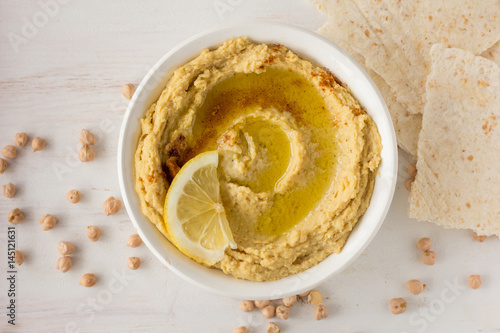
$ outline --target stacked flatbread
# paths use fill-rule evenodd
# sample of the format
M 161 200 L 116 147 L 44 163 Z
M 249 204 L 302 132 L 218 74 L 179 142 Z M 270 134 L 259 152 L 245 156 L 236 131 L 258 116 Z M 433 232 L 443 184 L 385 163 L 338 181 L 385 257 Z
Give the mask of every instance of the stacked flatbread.
M 500 57 L 500 0 L 312 0 L 329 20 L 318 32 L 349 52 L 368 72 L 384 97 L 392 117 L 399 146 L 416 158 L 418 173 L 412 188 L 410 202 L 410 216 L 453 228 L 469 228 L 482 235 L 500 235 L 500 125 Z

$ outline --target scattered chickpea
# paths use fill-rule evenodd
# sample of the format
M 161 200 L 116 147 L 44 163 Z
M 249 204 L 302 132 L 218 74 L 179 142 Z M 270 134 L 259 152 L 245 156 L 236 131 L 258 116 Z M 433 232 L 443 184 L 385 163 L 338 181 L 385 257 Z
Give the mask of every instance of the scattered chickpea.
M 256 307 L 259 308 L 264 308 L 269 305 L 270 301 L 268 300 L 258 300 L 254 301 Z
M 15 134 L 15 141 L 18 146 L 23 146 L 27 143 L 28 137 L 26 133 L 19 133 Z
M 15 250 L 14 253 L 14 259 L 13 259 L 15 263 L 19 266 L 21 266 L 24 261 L 25 257 L 23 253 L 21 251 L 17 250 Z
M 411 164 L 407 167 L 406 171 L 410 177 L 414 179 L 415 178 L 417 174 L 417 170 L 416 165 L 414 162 L 413 164 Z
M 411 188 L 413 184 L 414 180 L 415 179 L 410 178 L 406 179 L 406 180 L 404 184 L 405 188 L 409 191 L 411 191 Z
M 2 186 L 2 191 L 3 195 L 7 198 L 13 198 L 15 194 L 16 190 L 16 188 L 14 184 L 10 183 Z
M 127 267 L 132 270 L 136 270 L 140 267 L 141 263 L 141 261 L 139 257 L 129 257 L 127 260 Z
M 429 238 L 425 237 L 426 238 L 421 238 L 417 243 L 417 248 L 422 251 L 427 251 L 431 249 L 431 241 Z
M 90 273 L 85 273 L 80 280 L 79 284 L 85 287 L 91 287 L 96 284 L 97 281 L 94 274 Z
M 105 212 L 107 216 L 116 214 L 120 209 L 121 207 L 121 201 L 117 199 L 116 199 L 112 196 L 105 201 L 103 205 L 104 211 Z
M 479 275 L 470 275 L 468 279 L 468 283 L 471 288 L 474 289 L 478 289 L 480 286 L 482 281 L 481 280 L 481 276 Z
M 283 303 L 284 305 L 289 307 L 294 306 L 297 302 L 297 296 L 292 296 L 284 298 L 283 299 Z
M 307 297 L 309 295 L 310 291 L 311 290 L 298 294 L 298 296 L 303 297 Z
M 272 305 L 268 305 L 262 309 L 262 314 L 265 318 L 269 319 L 274 317 L 275 315 L 276 308 Z
M 11 145 L 8 145 L 1 149 L 1 151 L 2 155 L 6 158 L 11 159 L 15 158 L 17 154 L 17 149 L 15 146 Z
M 1 158 L 0 159 L 0 174 L 2 174 L 7 170 L 8 166 L 8 165 L 7 161 Z
M 42 230 L 45 231 L 53 229 L 55 225 L 57 222 L 57 218 L 54 216 L 50 214 L 47 214 L 43 216 L 39 221 L 41 225 Z
M 10 223 L 15 225 L 23 221 L 25 217 L 24 216 L 24 215 L 19 208 L 14 208 L 16 209 L 11 210 L 8 215 L 8 220 Z
M 87 237 L 93 242 L 94 242 L 98 241 L 101 235 L 101 229 L 95 226 L 88 226 L 87 229 Z
M 67 256 L 63 256 L 59 258 L 58 259 L 56 263 L 56 269 L 60 270 L 63 273 L 67 272 L 71 267 L 72 266 L 72 262 L 71 257 Z
M 480 242 L 484 242 L 486 240 L 487 236 L 483 235 L 479 235 L 475 232 L 474 231 L 473 237 L 476 241 Z
M 92 147 L 85 145 L 79 151 L 79 158 L 81 162 L 89 162 L 94 160 L 95 158 L 95 151 Z
M 316 307 L 314 309 L 314 316 L 316 320 L 320 320 L 324 319 L 328 317 L 328 310 L 326 306 L 319 304 L 321 305 L 316 305 Z
M 81 199 L 81 193 L 77 190 L 71 190 L 67 193 L 66 197 L 68 201 L 74 204 L 78 203 Z
M 95 141 L 95 138 L 93 134 L 89 131 L 85 129 L 82 129 L 79 136 L 79 141 L 82 145 L 83 146 L 87 146 L 94 145 Z
M 32 141 L 32 148 L 34 152 L 36 152 L 42 150 L 46 147 L 46 141 L 43 139 L 39 137 L 35 137 Z
M 127 240 L 127 246 L 133 248 L 135 248 L 139 246 L 143 243 L 142 240 L 138 234 L 134 234 L 130 236 L 129 236 Z
M 407 302 L 402 298 L 393 298 L 395 299 L 391 299 L 390 302 L 391 312 L 394 314 L 400 314 L 405 312 L 407 308 Z
M 267 325 L 266 332 L 269 333 L 279 333 L 280 331 L 279 327 L 273 322 L 269 322 Z
M 75 249 L 75 247 L 73 243 L 72 242 L 60 241 L 58 247 L 58 252 L 62 255 L 68 255 L 73 253 Z
M 250 312 L 254 310 L 254 305 L 252 301 L 248 300 L 243 300 L 240 304 L 240 309 L 245 312 Z
M 289 307 L 285 305 L 279 305 L 276 309 L 276 316 L 278 319 L 282 319 L 286 320 L 290 317 L 289 316 L 291 310 L 290 307 Z
M 412 294 L 417 295 L 419 294 L 425 289 L 426 285 L 421 282 L 417 280 L 411 280 L 407 282 L 407 287 L 408 289 Z
M 322 296 L 320 292 L 317 290 L 313 290 L 309 292 L 307 304 L 311 304 L 316 305 L 320 304 L 322 300 Z
M 129 100 L 132 98 L 135 91 L 135 86 L 129 83 L 127 84 L 125 84 L 122 88 L 122 92 L 123 96 Z
M 248 333 L 247 327 L 243 326 L 238 326 L 240 327 L 235 328 L 234 333 Z
M 432 251 L 425 251 L 422 255 L 422 260 L 424 264 L 429 265 L 434 265 L 436 260 L 436 253 Z

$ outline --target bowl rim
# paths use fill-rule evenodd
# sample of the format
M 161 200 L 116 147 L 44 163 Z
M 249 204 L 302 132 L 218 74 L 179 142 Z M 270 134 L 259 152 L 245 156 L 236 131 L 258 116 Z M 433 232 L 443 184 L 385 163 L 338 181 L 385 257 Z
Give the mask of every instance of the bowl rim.
M 270 299 L 270 295 L 275 299 L 294 295 L 312 289 L 332 276 L 341 272 L 359 257 L 374 238 L 387 216 L 395 191 L 397 176 L 398 155 L 395 132 L 390 115 L 382 95 L 366 71 L 345 51 L 329 40 L 309 30 L 290 24 L 260 21 L 247 21 L 247 22 L 219 25 L 188 38 L 170 50 L 152 67 L 141 81 L 129 103 L 120 129 L 117 156 L 117 162 L 119 186 L 127 213 L 134 227 L 147 247 L 160 261 L 181 278 L 201 288 L 217 294 L 240 299 Z M 131 117 L 142 93 L 152 95 L 152 87 L 148 87 L 149 81 L 153 79 L 158 70 L 175 55 L 188 46 L 202 40 L 208 36 L 226 31 L 237 31 L 249 26 L 272 29 L 284 29 L 292 33 L 300 34 L 327 44 L 344 57 L 348 64 L 356 69 L 375 94 L 382 109 L 376 112 L 383 112 L 384 121 L 388 122 L 388 141 L 383 141 L 383 150 L 388 149 L 382 162 L 386 167 L 386 172 L 376 182 L 386 181 L 388 188 L 381 195 L 385 196 L 383 209 L 379 210 L 375 218 L 376 222 L 368 235 L 360 245 L 353 250 L 348 259 L 338 268 L 319 278 L 312 279 L 314 282 L 308 283 L 309 278 L 313 276 L 319 265 L 327 260 L 330 256 L 312 268 L 280 280 L 268 282 L 256 282 L 237 279 L 231 276 L 234 281 L 244 281 L 237 291 L 232 288 L 221 288 L 222 284 L 218 286 L 204 284 L 189 274 L 187 268 L 178 268 L 173 262 L 175 258 L 174 254 L 170 257 L 164 257 L 148 237 L 146 232 L 138 221 L 141 216 L 146 219 L 153 231 L 161 234 L 153 223 L 142 214 L 138 197 L 133 186 L 131 191 L 127 189 L 125 177 L 127 172 L 134 174 L 134 165 L 126 165 L 130 162 L 125 159 L 125 149 L 132 149 L 132 158 L 135 154 L 136 144 L 132 147 L 125 147 L 125 141 L 131 125 Z M 279 283 L 286 279 L 291 280 L 296 287 L 289 290 L 281 290 Z M 245 291 L 244 283 L 257 284 L 263 287 L 257 291 Z M 175 68 L 190 60 L 193 56 L 184 56 L 184 62 L 171 66 Z M 218 45 L 230 38 L 223 37 L 219 39 Z M 161 75 L 170 77 L 172 70 L 167 71 Z M 135 131 L 140 127 L 140 123 L 134 123 Z M 164 239 L 166 247 L 174 246 Z M 199 47 L 197 54 L 207 47 Z M 141 119 L 147 109 L 143 107 Z M 372 193 L 369 209 L 374 199 Z M 294 277 L 299 277 L 300 282 L 294 281 Z M 209 269 L 197 263 L 198 266 Z M 311 59 L 310 55 L 304 58 Z M 356 226 L 360 225 L 361 219 Z

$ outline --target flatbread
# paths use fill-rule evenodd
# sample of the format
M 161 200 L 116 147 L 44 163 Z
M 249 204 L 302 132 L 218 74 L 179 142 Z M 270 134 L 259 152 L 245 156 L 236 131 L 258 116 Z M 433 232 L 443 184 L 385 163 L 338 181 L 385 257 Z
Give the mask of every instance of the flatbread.
M 398 102 L 404 105 L 410 113 L 422 113 L 425 103 L 425 82 L 430 70 L 429 50 L 433 44 L 439 43 L 468 50 L 478 55 L 492 46 L 500 39 L 500 0 L 463 0 L 459 1 L 441 0 L 402 1 L 397 0 L 312 0 L 322 11 L 328 15 L 336 27 L 336 33 L 356 51 L 365 57 L 367 66 L 371 68 L 387 82 L 394 92 Z
M 488 59 L 493 61 L 498 65 L 500 66 L 500 42 L 497 42 L 496 44 L 489 49 L 484 52 L 480 55 Z
M 411 190 L 410 203 L 410 217 L 434 222 L 445 227 L 456 228 L 469 228 L 481 235 L 496 235 L 500 237 L 500 113 L 500 67 L 488 59 L 460 49 L 446 47 L 442 44 L 436 44 L 431 49 L 432 70 L 426 83 L 427 99 L 418 146 L 417 176 Z
M 408 112 L 402 104 L 398 102 L 389 85 L 376 73 L 367 65 L 364 57 L 353 49 L 349 44 L 340 38 L 336 31 L 336 27 L 334 23 L 329 21 L 316 32 L 327 38 L 339 46 L 352 56 L 366 71 L 378 88 L 386 102 L 392 118 L 399 146 L 416 158 L 418 137 L 421 127 L 422 116 L 419 114 L 412 114 Z

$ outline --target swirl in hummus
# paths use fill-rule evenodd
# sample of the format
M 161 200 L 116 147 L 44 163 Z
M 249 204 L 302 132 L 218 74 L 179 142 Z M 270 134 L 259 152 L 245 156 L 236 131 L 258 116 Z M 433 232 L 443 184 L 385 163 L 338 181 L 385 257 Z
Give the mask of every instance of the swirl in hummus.
M 213 267 L 239 278 L 257 281 L 272 281 L 303 271 L 316 265 L 330 255 L 341 251 L 351 231 L 368 207 L 380 161 L 381 141 L 376 125 L 351 93 L 329 72 L 301 58 L 282 45 L 255 44 L 243 37 L 228 40 L 215 50 L 205 50 L 198 56 L 175 71 L 156 103 L 152 105 L 141 122 L 141 133 L 135 157 L 136 189 L 141 202 L 142 211 L 168 239 L 163 219 L 164 202 L 170 182 L 183 164 L 201 152 L 218 149 L 219 155 L 218 173 L 222 199 L 237 249 L 226 249 L 224 258 Z

